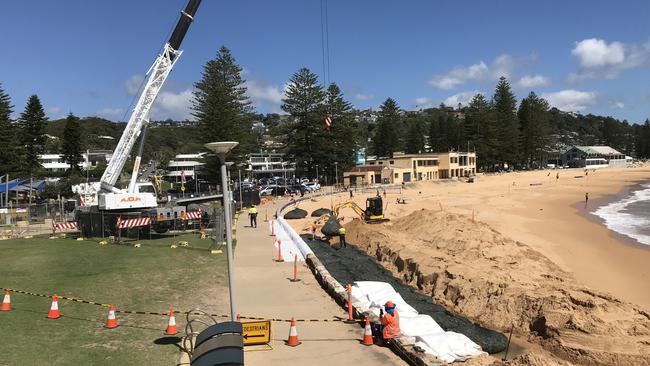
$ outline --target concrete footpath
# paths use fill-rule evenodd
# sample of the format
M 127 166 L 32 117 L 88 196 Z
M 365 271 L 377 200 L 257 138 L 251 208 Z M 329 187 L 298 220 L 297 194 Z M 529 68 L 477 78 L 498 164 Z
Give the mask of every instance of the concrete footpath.
M 277 263 L 273 260 L 275 253 L 273 245 L 274 239 L 268 232 L 268 224 L 264 222 L 264 206 L 261 207 L 257 228 L 250 228 L 248 216 L 244 211 L 238 220 L 236 232 L 237 244 L 234 261 L 234 275 L 236 311 L 243 316 L 288 319 L 330 319 L 334 317 L 347 318 L 347 313 L 331 299 L 319 285 L 304 262 L 299 262 L 298 277 L 302 280 L 296 283 L 290 282 L 293 272 L 293 262 Z M 297 322 L 297 329 L 301 346 L 291 347 L 284 345 L 289 333 L 289 322 L 273 322 L 273 335 L 274 343 L 272 350 L 256 351 L 246 351 L 245 356 L 246 365 L 325 365 L 405 365 L 406 363 L 386 348 L 375 346 L 368 347 L 360 344 L 363 329 L 355 324 L 350 325 L 342 322 Z

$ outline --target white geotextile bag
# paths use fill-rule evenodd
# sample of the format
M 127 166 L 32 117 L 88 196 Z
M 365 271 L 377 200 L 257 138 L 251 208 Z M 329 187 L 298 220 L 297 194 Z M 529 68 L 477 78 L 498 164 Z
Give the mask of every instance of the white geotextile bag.
M 416 341 L 415 345 L 425 350 L 426 353 L 430 353 L 444 361 L 450 363 L 456 361 L 463 361 L 470 358 L 488 354 L 483 352 L 480 347 L 463 334 L 452 332 L 443 332 L 445 333 L 423 334 L 416 336 Z
M 444 331 L 439 325 L 431 316 L 422 314 L 414 316 L 404 315 L 400 314 L 400 329 L 402 334 L 408 336 L 415 336 L 423 334 L 427 334 L 444 333 Z
M 399 293 L 397 293 L 391 285 L 383 282 L 373 281 L 356 281 L 352 287 L 352 295 L 367 308 L 378 316 L 380 308 L 389 300 L 395 303 L 400 316 L 400 330 L 404 336 L 414 337 L 416 341 L 415 345 L 420 347 L 427 353 L 431 354 L 448 363 L 465 360 L 469 358 L 486 354 L 478 345 L 462 334 L 451 332 L 445 332 L 430 315 L 421 315 L 412 307 L 406 303 Z
M 352 295 L 359 300 L 376 315 L 379 316 L 379 311 L 387 301 L 392 301 L 396 306 L 401 317 L 404 315 L 412 314 L 414 316 L 419 313 L 407 303 L 405 301 L 400 294 L 395 291 L 391 285 L 384 282 L 372 281 L 357 281 L 352 288 Z

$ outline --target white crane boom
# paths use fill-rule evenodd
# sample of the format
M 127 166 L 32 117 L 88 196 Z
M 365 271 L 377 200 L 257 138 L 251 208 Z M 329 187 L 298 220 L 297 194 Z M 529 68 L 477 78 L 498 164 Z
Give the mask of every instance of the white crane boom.
M 143 129 L 149 121 L 149 112 L 169 74 L 182 53 L 179 49 L 181 43 L 202 0 L 189 0 L 185 10 L 181 12 L 181 16 L 168 42 L 164 45 L 162 53 L 158 56 L 148 72 L 146 82 L 114 152 L 99 182 L 95 183 L 82 184 L 72 187 L 74 192 L 79 194 L 86 205 L 92 205 L 99 204 L 99 209 L 118 209 L 149 208 L 157 206 L 156 195 L 151 192 L 138 192 L 136 183 L 140 160 L 140 155 L 135 159 L 133 173 L 129 186 L 126 192 L 115 187 L 115 186 L 137 140 Z

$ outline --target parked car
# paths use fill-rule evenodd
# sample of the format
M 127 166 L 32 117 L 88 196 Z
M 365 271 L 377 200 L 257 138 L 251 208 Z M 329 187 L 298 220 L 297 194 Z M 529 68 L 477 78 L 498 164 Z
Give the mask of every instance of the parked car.
M 315 182 L 311 182 L 309 183 L 303 183 L 303 185 L 307 191 L 313 192 L 318 190 L 321 188 L 319 183 Z

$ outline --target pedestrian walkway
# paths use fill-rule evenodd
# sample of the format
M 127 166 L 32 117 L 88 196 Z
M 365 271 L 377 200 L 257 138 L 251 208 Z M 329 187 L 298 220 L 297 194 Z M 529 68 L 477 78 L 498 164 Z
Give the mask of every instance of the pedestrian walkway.
M 347 318 L 347 312 L 337 305 L 320 286 L 303 261 L 299 263 L 299 277 L 302 281 L 294 283 L 290 281 L 293 274 L 293 262 L 277 263 L 273 260 L 275 252 L 273 245 L 274 241 L 267 231 L 268 225 L 258 221 L 258 228 L 251 228 L 245 213 L 238 222 L 236 234 L 237 242 L 234 261 L 234 275 L 236 311 L 243 316 L 254 316 L 287 319 L 324 319 L 338 317 Z M 311 366 L 352 365 L 405 365 L 405 362 L 386 348 L 375 346 L 369 347 L 361 345 L 360 341 L 363 337 L 363 329 L 356 324 L 350 325 L 342 322 L 298 323 L 298 335 L 302 344 L 297 347 L 289 347 L 283 344 L 289 333 L 289 323 L 273 322 L 274 349 L 266 351 L 250 351 L 245 354 L 246 365 L 307 365 Z

